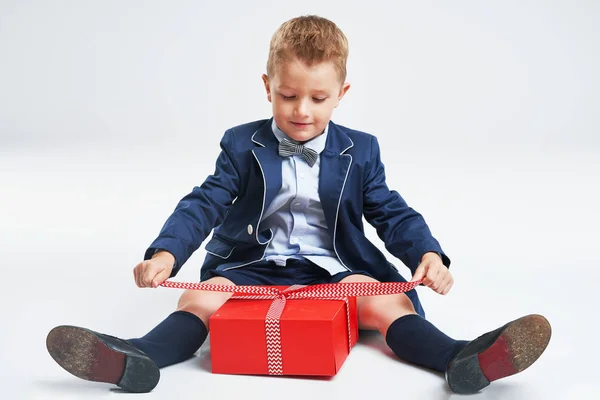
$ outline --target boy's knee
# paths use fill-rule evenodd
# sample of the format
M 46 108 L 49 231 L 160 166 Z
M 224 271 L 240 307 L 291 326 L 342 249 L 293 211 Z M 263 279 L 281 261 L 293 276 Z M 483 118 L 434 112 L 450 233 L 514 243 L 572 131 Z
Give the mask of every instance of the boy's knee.
M 185 290 L 178 302 L 177 311 L 185 311 L 193 314 L 200 318 L 207 328 L 209 328 L 209 317 L 224 304 L 232 295 L 232 293 L 216 292 L 196 290 Z M 229 280 L 222 277 L 214 277 L 202 283 L 226 285 L 235 285 Z
M 359 307 L 372 314 L 387 314 L 391 313 L 398 314 L 398 313 L 405 314 L 415 313 L 414 305 L 408 296 L 403 293 L 397 293 L 399 294 L 386 295 L 366 296 L 358 299 Z
M 376 296 L 372 296 L 371 300 L 377 307 L 381 307 L 382 309 L 395 308 L 405 311 L 408 313 L 415 313 L 414 307 L 412 302 L 406 294 L 402 293 L 397 293 L 399 294 Z
M 402 293 L 397 293 L 399 294 L 372 296 L 365 296 L 358 299 L 360 305 L 368 307 L 374 307 L 378 308 L 381 307 L 385 309 L 390 307 L 395 308 L 399 307 L 408 311 L 414 312 L 414 308 L 411 300 L 406 294 Z M 369 276 L 357 274 L 350 275 L 340 281 L 341 282 L 379 282 L 379 281 Z

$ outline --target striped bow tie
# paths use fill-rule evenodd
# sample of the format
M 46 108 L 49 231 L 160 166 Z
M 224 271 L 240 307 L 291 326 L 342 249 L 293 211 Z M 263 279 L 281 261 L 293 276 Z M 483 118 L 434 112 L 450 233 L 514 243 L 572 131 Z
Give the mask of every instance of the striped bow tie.
M 318 157 L 318 153 L 314 150 L 297 143 L 291 141 L 285 138 L 279 143 L 279 155 L 283 157 L 287 157 L 291 156 L 295 154 L 300 154 L 311 167 L 316 163 Z

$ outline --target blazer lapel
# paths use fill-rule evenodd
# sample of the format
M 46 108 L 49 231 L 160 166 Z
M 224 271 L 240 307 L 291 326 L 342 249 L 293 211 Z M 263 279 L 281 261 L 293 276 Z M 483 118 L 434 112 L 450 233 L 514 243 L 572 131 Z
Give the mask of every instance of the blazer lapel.
M 268 208 L 272 201 L 278 193 L 282 184 L 282 165 L 280 157 L 277 150 L 278 142 L 271 129 L 272 119 L 269 119 L 252 137 L 252 141 L 258 146 L 253 149 L 253 153 L 259 165 L 263 178 L 264 191 L 263 196 L 263 203 L 262 214 Z
M 325 150 L 321 153 L 320 162 L 319 194 L 330 234 L 335 242 L 335 228 L 339 209 L 339 205 L 352 161 L 352 156 L 344 153 L 354 145 L 348 135 L 341 131 L 339 127 L 332 122 L 330 122 Z

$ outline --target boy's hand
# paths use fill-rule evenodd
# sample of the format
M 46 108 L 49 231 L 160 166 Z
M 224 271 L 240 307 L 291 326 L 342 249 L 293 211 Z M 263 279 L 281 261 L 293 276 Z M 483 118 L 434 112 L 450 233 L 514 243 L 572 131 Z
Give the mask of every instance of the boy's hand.
M 170 277 L 175 260 L 174 256 L 170 253 L 166 251 L 160 251 L 153 255 L 152 259 L 143 261 L 136 266 L 133 271 L 136 284 L 139 288 L 148 287 L 156 288 L 157 287 Z
M 441 259 L 437 253 L 429 252 L 421 257 L 421 262 L 417 268 L 413 277 L 412 281 L 423 279 L 423 285 L 429 287 L 437 293 L 444 295 L 448 293 L 453 284 L 453 278 L 447 267 L 443 264 Z

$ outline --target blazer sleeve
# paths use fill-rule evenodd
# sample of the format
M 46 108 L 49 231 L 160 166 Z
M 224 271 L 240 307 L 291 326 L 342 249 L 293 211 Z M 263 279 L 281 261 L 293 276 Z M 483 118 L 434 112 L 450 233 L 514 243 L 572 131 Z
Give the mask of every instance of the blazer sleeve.
M 214 227 L 222 222 L 229 208 L 239 193 L 240 179 L 239 170 L 235 163 L 232 153 L 234 137 L 232 131 L 226 131 L 220 143 L 221 150 L 216 162 L 215 172 L 206 178 L 202 185 L 194 187 L 192 191 L 180 200 L 175 209 L 166 221 L 157 237 L 146 251 L 144 256 L 145 260 L 150 259 L 157 250 L 165 250 L 174 255 L 176 261 L 171 276 L 175 276 L 182 266 L 197 249 L 210 233 Z
M 381 160 L 379 144 L 376 138 L 372 136 L 370 160 L 365 166 L 363 201 L 365 219 L 376 229 L 378 235 L 385 245 L 387 250 L 393 255 L 398 258 L 414 273 L 423 255 L 428 252 L 437 252 L 441 257 L 445 266 L 450 267 L 450 260 L 442 250 L 438 242 L 432 235 L 422 215 L 407 205 L 404 199 L 395 191 L 389 189 L 386 183 L 384 166 Z

